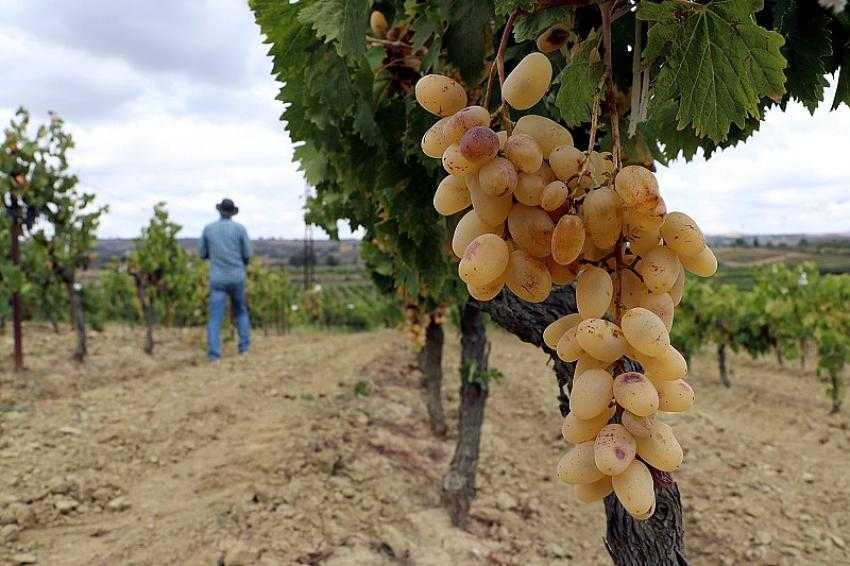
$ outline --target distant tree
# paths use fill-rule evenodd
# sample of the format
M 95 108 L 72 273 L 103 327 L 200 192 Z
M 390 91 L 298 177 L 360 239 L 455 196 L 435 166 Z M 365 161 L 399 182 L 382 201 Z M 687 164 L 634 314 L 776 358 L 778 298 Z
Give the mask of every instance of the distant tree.
M 325 259 L 325 264 L 328 266 L 336 266 L 340 265 L 340 260 L 336 255 L 330 254 L 332 255 L 328 255 Z
M 807 238 L 802 237 L 798 243 L 798 246 L 802 248 L 806 248 L 809 246 L 809 242 Z
M 747 246 L 746 242 L 743 237 L 737 237 L 735 240 L 733 245 L 736 247 L 745 247 Z
M 754 237 L 753 239 L 752 246 L 756 248 L 760 247 L 759 237 Z

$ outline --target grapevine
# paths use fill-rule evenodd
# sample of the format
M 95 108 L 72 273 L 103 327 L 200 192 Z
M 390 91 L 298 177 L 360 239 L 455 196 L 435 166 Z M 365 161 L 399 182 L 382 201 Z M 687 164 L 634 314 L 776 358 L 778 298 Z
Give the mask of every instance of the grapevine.
M 594 130 L 585 152 L 575 147 L 568 128 L 544 116 L 529 114 L 512 123 L 509 109 L 526 110 L 540 102 L 551 86 L 553 71 L 548 57 L 540 51 L 526 55 L 506 77 L 499 56 L 495 62 L 504 102 L 493 117 L 486 107 L 471 105 L 463 86 L 450 77 L 433 73 L 420 78 L 415 87 L 416 99 L 424 109 L 440 118 L 423 136 L 421 146 L 425 155 L 440 159 L 448 176 L 438 185 L 433 206 L 442 215 L 463 214 L 453 234 L 452 249 L 459 259 L 458 273 L 473 298 L 488 302 L 505 288 L 524 301 L 538 303 L 547 299 L 554 285 L 575 284 L 578 313 L 559 318 L 544 330 L 544 341 L 563 361 L 577 363 L 571 395 L 571 413 L 563 419 L 563 439 L 575 445 L 558 463 L 557 474 L 563 483 L 575 486 L 577 497 L 584 502 L 598 501 L 613 491 L 625 509 L 638 520 L 649 519 L 656 509 L 652 469 L 670 473 L 681 466 L 684 453 L 670 426 L 659 420 L 658 413 L 682 413 L 694 405 L 694 391 L 686 381 L 686 360 L 669 342 L 675 307 L 682 299 L 686 271 L 705 278 L 715 274 L 717 261 L 695 221 L 682 212 L 668 212 L 653 172 L 643 166 L 621 164 L 619 122 L 611 83 L 610 4 L 602 5 L 606 99 L 613 141 L 613 152 L 596 151 Z M 639 361 L 644 371 L 626 371 L 626 360 Z M 502 129 L 493 126 L 494 117 L 502 123 Z

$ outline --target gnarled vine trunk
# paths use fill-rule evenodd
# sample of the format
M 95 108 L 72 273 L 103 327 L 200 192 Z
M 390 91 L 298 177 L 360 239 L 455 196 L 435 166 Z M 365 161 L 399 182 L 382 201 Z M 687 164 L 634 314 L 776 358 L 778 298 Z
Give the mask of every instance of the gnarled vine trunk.
M 16 371 L 23 369 L 22 323 L 22 313 L 23 309 L 21 301 L 21 294 L 18 289 L 12 293 L 11 299 L 13 346 L 13 366 Z M 10 229 L 11 242 L 10 243 L 10 258 L 12 263 L 15 267 L 19 266 L 21 261 L 20 252 L 20 245 L 21 225 L 17 215 L 19 210 L 16 197 L 12 196 L 12 209 L 15 213 Z
M 460 389 L 458 438 L 453 458 L 449 470 L 443 479 L 442 500 L 454 525 L 461 527 L 466 523 L 470 507 L 476 493 L 476 475 L 485 405 L 489 392 L 487 380 L 481 374 L 487 371 L 489 360 L 489 344 L 487 340 L 485 326 L 480 306 L 469 300 L 461 306 L 460 319 L 461 341 L 461 384 Z
M 431 429 L 436 437 L 445 437 L 447 430 L 447 426 L 442 401 L 442 387 L 443 375 L 442 366 L 444 342 L 444 333 L 442 325 L 435 322 L 435 316 L 432 312 L 429 318 L 429 322 L 426 328 L 426 337 L 425 344 L 420 357 L 420 366 L 424 376 L 425 394 Z
M 142 314 L 146 332 L 145 336 L 144 351 L 147 355 L 152 355 L 154 350 L 154 344 L 153 330 L 155 319 L 154 305 L 152 299 L 148 293 L 146 282 L 143 275 L 131 273 L 135 281 L 138 295 L 142 310 Z
M 81 363 L 87 354 L 87 341 L 85 323 L 85 317 L 82 298 L 73 276 L 64 280 L 69 299 L 71 323 L 76 335 L 76 347 L 73 355 L 73 359 Z
M 628 514 L 613 494 L 605 499 L 607 526 L 605 544 L 616 566 L 679 566 L 687 564 L 684 554 L 684 538 L 682 506 L 678 488 L 670 476 L 652 469 L 656 490 L 656 513 L 647 521 L 638 521 Z M 561 362 L 555 353 L 542 342 L 542 331 L 547 325 L 562 316 L 576 311 L 574 289 L 569 286 L 554 289 L 546 301 L 539 304 L 529 304 L 504 291 L 492 301 L 480 303 L 480 308 L 489 313 L 495 322 L 524 341 L 539 347 L 552 356 L 558 387 L 558 398 L 562 415 L 569 413 L 569 403 L 566 393 L 572 385 L 574 365 Z
M 726 352 L 726 346 L 724 342 L 717 345 L 717 352 L 719 373 L 721 382 L 726 388 L 731 387 L 731 383 L 729 379 L 728 374 Z
M 834 414 L 841 412 L 844 390 L 844 385 L 842 379 L 841 371 L 830 371 L 830 377 L 831 381 L 830 390 L 832 401 L 831 413 Z

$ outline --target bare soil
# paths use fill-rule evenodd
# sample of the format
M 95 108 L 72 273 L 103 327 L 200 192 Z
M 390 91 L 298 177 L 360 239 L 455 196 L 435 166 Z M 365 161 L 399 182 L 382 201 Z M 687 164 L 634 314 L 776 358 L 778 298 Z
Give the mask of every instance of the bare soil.
M 566 447 L 560 437 L 554 378 L 543 354 L 508 335 L 492 330 L 492 364 L 508 377 L 493 386 L 485 420 L 478 496 L 468 531 L 453 530 L 439 506 L 439 482 L 453 451 L 453 439 L 435 440 L 428 430 L 420 377 L 399 333 L 392 331 L 355 334 L 297 333 L 281 337 L 259 337 L 247 359 L 228 358 L 214 367 L 204 362 L 200 329 L 159 331 L 156 356 L 144 356 L 140 330 L 118 327 L 91 336 L 91 358 L 82 366 L 69 361 L 72 334 L 54 335 L 46 328 L 28 327 L 27 372 L 0 372 L 0 563 L 61 565 L 282 564 L 372 565 L 377 564 L 606 564 L 602 505 L 583 506 L 553 478 L 556 461 Z M 830 415 L 824 388 L 813 373 L 733 356 L 732 389 L 721 387 L 713 357 L 698 357 L 691 372 L 699 403 L 689 414 L 669 418 L 686 450 L 686 464 L 676 476 L 684 498 L 687 550 L 693 564 L 850 564 L 850 418 Z M 447 334 L 445 399 L 451 420 L 456 421 L 458 337 Z M 0 348 L 8 352 L 9 336 L 1 337 Z

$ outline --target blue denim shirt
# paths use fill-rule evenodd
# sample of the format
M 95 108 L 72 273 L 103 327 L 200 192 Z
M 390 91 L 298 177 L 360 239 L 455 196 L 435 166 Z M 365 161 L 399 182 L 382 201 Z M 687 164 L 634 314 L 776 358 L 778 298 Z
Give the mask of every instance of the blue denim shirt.
M 250 242 L 246 229 L 240 224 L 228 218 L 222 218 L 206 226 L 203 231 L 199 246 L 199 256 L 210 261 L 209 277 L 210 285 L 224 285 L 244 282 L 246 275 L 246 268 L 251 256 Z

